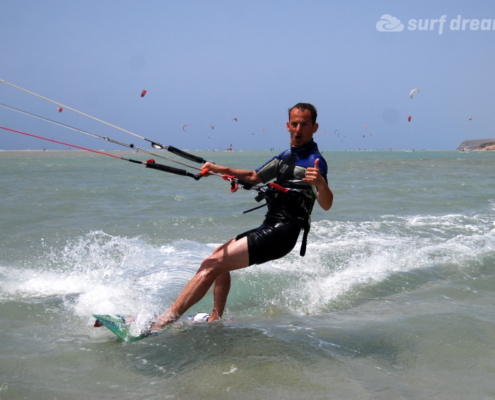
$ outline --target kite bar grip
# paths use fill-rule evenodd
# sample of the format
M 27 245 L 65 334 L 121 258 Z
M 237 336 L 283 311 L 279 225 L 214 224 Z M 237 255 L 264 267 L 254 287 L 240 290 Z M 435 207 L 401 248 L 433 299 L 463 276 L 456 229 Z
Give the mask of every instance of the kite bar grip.
M 290 190 L 274 182 L 272 182 L 268 185 L 276 189 L 285 193 L 288 193 Z
M 203 168 L 198 174 L 194 176 L 194 179 L 197 180 L 201 179 L 201 178 L 207 174 L 209 170 L 207 168 Z
M 201 163 L 206 163 L 207 161 L 202 158 L 189 153 L 183 151 L 172 146 L 167 146 L 167 150 L 179 156 L 194 162 Z
M 145 162 L 146 168 L 149 168 L 163 171 L 183 176 L 188 176 L 192 175 L 193 177 L 195 176 L 189 173 L 185 170 L 172 167 L 166 165 L 160 164 L 155 163 L 153 160 L 148 160 L 147 164 Z

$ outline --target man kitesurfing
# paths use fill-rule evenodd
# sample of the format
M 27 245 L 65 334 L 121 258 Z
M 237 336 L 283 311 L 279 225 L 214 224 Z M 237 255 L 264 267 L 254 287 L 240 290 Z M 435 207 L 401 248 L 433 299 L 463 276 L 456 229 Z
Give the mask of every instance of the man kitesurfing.
M 215 175 L 229 181 L 233 192 L 241 185 L 246 189 L 252 189 L 258 192 L 256 201 L 265 200 L 268 207 L 263 223 L 257 228 L 244 232 L 220 246 L 202 262 L 198 270 L 169 309 L 152 320 L 147 329 L 137 337 L 128 328 L 134 317 L 113 316 L 94 314 L 96 327 L 104 325 L 123 340 L 128 341 L 140 340 L 174 322 L 204 297 L 210 287 L 214 286 L 214 304 L 210 315 L 204 313 L 195 317 L 211 322 L 222 318 L 231 284 L 230 272 L 283 257 L 293 250 L 302 229 L 303 235 L 300 253 L 304 257 L 310 225 L 310 217 L 315 201 L 325 210 L 329 210 L 333 202 L 333 195 L 327 183 L 327 165 L 312 137 L 318 130 L 316 107 L 308 103 L 299 103 L 289 109 L 287 128 L 290 134 L 290 148 L 253 171 L 220 166 L 172 146 L 167 146 L 109 123 L 0 79 L 3 83 L 111 127 L 149 142 L 153 149 L 166 150 L 178 156 L 203 165 L 199 168 L 156 152 L 143 149 L 137 146 L 102 136 L 0 103 L 2 107 L 103 140 L 175 162 L 200 172 L 195 174 L 185 170 L 156 163 L 154 159 L 143 161 L 119 156 L 0 126 L 0 129 L 60 144 L 143 165 L 148 168 L 200 180 L 202 176 Z
M 318 128 L 316 107 L 307 103 L 299 103 L 289 109 L 289 120 L 286 125 L 290 135 L 290 148 L 272 159 L 254 171 L 228 168 L 208 162 L 204 163 L 204 169 L 213 174 L 229 175 L 253 185 L 269 182 L 275 179 L 279 187 L 263 192 L 262 196 L 266 199 L 268 210 L 261 226 L 243 233 L 223 244 L 204 260 L 197 272 L 189 282 L 169 309 L 154 319 L 150 328 L 151 332 L 157 332 L 178 319 L 191 307 L 202 299 L 213 284 L 214 305 L 210 315 L 202 315 L 209 323 L 222 318 L 231 284 L 230 272 L 283 257 L 291 251 L 296 244 L 300 231 L 304 232 L 301 250 L 301 256 L 305 253 L 306 241 L 310 225 L 310 216 L 315 200 L 325 210 L 329 210 L 333 202 L 333 194 L 327 183 L 327 165 L 312 137 Z

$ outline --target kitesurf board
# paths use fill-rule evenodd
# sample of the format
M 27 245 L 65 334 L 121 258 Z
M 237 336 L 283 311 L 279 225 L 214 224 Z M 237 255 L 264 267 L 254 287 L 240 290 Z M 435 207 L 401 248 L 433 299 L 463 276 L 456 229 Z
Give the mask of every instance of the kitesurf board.
M 155 334 L 157 333 L 149 330 L 142 331 L 138 336 L 132 335 L 129 323 L 127 323 L 125 317 L 118 315 L 113 316 L 109 315 L 97 315 L 95 314 L 92 316 L 96 318 L 95 327 L 99 327 L 104 326 L 112 332 L 124 342 L 135 342 Z M 209 314 L 204 313 L 198 313 L 194 315 L 185 315 L 185 317 L 195 323 L 203 323 L 208 321 Z
M 96 319 L 96 320 L 107 328 L 123 341 L 126 342 L 133 342 L 138 341 L 147 337 L 151 335 L 151 332 L 147 331 L 142 332 L 139 336 L 134 336 L 131 332 L 130 326 L 126 323 L 125 318 L 121 316 L 99 315 L 93 315 Z

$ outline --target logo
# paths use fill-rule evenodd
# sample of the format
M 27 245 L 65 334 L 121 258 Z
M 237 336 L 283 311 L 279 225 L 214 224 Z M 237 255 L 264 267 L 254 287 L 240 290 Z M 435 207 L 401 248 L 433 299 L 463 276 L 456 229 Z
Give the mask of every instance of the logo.
M 404 30 L 404 26 L 398 18 L 394 17 L 389 14 L 385 14 L 381 16 L 380 21 L 378 21 L 376 25 L 376 29 L 381 32 L 400 32 Z
M 481 19 L 463 18 L 460 14 L 455 18 L 451 18 L 449 22 L 447 19 L 447 15 L 443 14 L 440 18 L 422 19 L 410 19 L 405 22 L 406 26 L 397 18 L 389 14 L 384 14 L 376 24 L 376 29 L 380 32 L 401 32 L 407 27 L 407 31 L 436 31 L 440 35 L 444 34 L 444 30 L 455 31 L 495 31 L 495 19 Z

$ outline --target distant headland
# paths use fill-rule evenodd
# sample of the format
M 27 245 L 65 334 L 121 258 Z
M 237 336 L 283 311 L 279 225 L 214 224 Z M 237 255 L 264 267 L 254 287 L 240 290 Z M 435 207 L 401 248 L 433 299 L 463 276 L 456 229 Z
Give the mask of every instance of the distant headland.
M 493 139 L 487 139 L 467 140 L 462 142 L 457 149 L 458 150 L 462 151 L 469 150 L 480 151 L 495 150 L 495 138 Z

